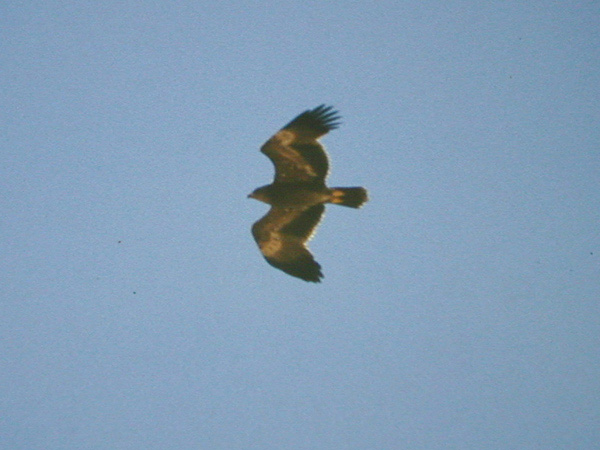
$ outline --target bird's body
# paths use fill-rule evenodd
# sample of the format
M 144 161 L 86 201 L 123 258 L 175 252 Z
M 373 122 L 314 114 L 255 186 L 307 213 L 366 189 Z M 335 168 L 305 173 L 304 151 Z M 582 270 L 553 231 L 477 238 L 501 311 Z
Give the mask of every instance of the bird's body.
M 332 108 L 322 105 L 312 110 L 306 111 L 298 116 L 272 137 L 262 146 L 261 151 L 271 159 L 275 166 L 275 178 L 273 183 L 258 188 L 248 196 L 271 205 L 270 211 L 252 226 L 252 233 L 267 262 L 277 268 L 291 275 L 308 281 L 319 282 L 322 277 L 321 268 L 306 247 L 306 243 L 312 236 L 323 214 L 325 203 L 334 203 L 350 207 L 357 208 L 367 201 L 367 192 L 363 187 L 340 188 L 328 188 L 325 183 L 329 168 L 328 158 L 322 146 L 316 139 L 337 127 L 338 115 Z
M 284 208 L 304 208 L 329 201 L 332 197 L 332 190 L 322 186 L 318 186 L 306 185 L 306 183 L 274 183 L 259 188 L 252 193 L 251 197 L 273 206 Z

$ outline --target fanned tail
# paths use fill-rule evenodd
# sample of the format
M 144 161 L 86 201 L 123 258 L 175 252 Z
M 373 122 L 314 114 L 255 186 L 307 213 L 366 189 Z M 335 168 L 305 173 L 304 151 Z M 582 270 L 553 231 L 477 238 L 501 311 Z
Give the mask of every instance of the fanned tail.
M 366 189 L 362 187 L 348 187 L 346 188 L 333 188 L 331 203 L 337 204 L 353 208 L 358 208 L 362 206 L 368 199 L 368 195 Z

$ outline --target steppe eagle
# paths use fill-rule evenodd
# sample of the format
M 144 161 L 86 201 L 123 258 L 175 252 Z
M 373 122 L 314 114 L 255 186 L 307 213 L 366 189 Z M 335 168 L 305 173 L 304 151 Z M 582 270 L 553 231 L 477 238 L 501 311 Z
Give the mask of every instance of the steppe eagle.
M 319 282 L 323 276 L 320 264 L 315 261 L 306 244 L 313 235 L 325 209 L 324 203 L 333 203 L 357 209 L 368 200 L 367 191 L 362 187 L 328 188 L 325 183 L 329 168 L 328 158 L 323 147 L 318 141 L 320 137 L 339 126 L 339 114 L 329 106 L 321 105 L 311 110 L 308 110 L 300 114 L 269 139 L 261 148 L 261 152 L 269 157 L 275 166 L 275 175 L 273 183 L 261 187 L 253 191 L 248 197 L 256 199 L 271 205 L 269 212 L 252 226 L 252 234 L 267 262 L 271 265 L 295 277 L 311 282 Z

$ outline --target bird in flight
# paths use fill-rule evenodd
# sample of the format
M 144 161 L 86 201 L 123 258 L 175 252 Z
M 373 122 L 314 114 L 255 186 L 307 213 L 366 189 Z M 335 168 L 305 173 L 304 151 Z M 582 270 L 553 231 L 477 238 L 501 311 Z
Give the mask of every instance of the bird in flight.
M 313 109 L 305 111 L 296 117 L 275 134 L 261 147 L 261 151 L 272 161 L 275 167 L 275 176 L 272 183 L 256 189 L 248 196 L 271 205 L 269 212 L 252 226 L 252 234 L 267 262 L 271 265 L 293 276 L 309 282 L 320 282 L 322 277 L 321 267 L 307 248 L 307 243 L 314 233 L 323 214 L 326 202 L 359 209 L 368 199 L 367 192 L 363 187 L 330 188 L 324 183 L 329 171 L 328 157 L 318 139 L 339 126 L 339 114 L 330 106 L 321 105 Z

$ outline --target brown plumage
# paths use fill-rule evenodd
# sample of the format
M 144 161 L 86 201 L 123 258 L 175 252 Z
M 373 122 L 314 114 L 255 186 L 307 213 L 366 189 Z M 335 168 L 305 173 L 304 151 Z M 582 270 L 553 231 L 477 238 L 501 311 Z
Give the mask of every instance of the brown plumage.
M 321 105 L 311 110 L 307 110 L 295 118 L 267 141 L 260 150 L 269 157 L 275 166 L 275 175 L 273 183 L 256 189 L 249 197 L 259 200 L 271 205 L 269 212 L 252 226 L 252 234 L 265 258 L 269 264 L 293 276 L 312 282 L 319 282 L 322 277 L 321 266 L 316 262 L 306 246 L 307 241 L 312 237 L 323 214 L 326 203 L 333 203 L 358 209 L 367 199 L 367 192 L 363 187 L 340 188 L 328 188 L 325 183 L 329 168 L 329 162 L 323 147 L 317 140 L 322 136 L 339 125 L 339 115 L 329 106 Z

